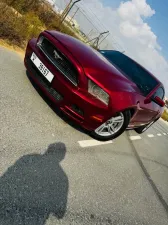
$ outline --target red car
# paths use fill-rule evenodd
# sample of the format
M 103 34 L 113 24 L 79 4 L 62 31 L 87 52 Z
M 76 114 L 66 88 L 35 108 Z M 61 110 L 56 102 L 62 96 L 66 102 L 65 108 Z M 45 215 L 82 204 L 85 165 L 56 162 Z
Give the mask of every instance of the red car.
M 107 50 L 101 51 L 97 51 L 88 46 L 76 39 L 67 35 L 54 31 L 45 31 L 40 34 L 38 39 L 33 39 L 28 42 L 25 58 L 25 64 L 28 74 L 56 106 L 60 108 L 63 112 L 83 127 L 91 132 L 91 135 L 95 138 L 104 141 L 116 138 L 120 135 L 128 128 L 134 129 L 139 133 L 143 132 L 156 121 L 160 118 L 164 108 L 163 98 L 165 93 L 164 88 L 161 82 L 149 72 L 137 63 L 125 55 L 117 51 Z

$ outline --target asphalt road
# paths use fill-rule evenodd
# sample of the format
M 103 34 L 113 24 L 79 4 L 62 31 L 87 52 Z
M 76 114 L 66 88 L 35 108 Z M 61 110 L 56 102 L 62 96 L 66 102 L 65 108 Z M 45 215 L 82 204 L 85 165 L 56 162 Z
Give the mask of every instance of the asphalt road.
M 0 225 L 17 225 L 21 224 L 26 225 L 52 225 L 59 224 L 66 225 L 101 224 L 124 225 L 146 224 L 153 225 L 168 225 L 168 123 L 161 121 L 157 123 L 145 133 L 141 135 L 137 135 L 134 131 L 128 131 L 112 142 L 103 144 L 96 142 L 87 134 L 73 125 L 60 114 L 55 112 L 39 94 L 26 75 L 22 59 L 16 53 L 0 47 L 0 159 Z

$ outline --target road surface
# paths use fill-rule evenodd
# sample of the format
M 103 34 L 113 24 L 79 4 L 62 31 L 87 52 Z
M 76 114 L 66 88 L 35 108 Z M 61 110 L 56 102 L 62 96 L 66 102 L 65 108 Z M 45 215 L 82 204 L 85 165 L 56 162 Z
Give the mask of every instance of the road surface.
M 39 94 L 26 75 L 23 60 L 16 53 L 0 47 L 0 145 L 1 154 L 0 161 L 0 224 L 5 225 L 31 224 L 32 225 L 53 225 L 57 224 L 68 225 L 101 224 L 124 225 L 146 224 L 153 225 L 168 225 L 168 127 L 167 123 L 161 120 L 157 123 L 145 133 L 141 135 L 137 135 L 134 131 L 128 131 L 112 142 L 102 143 L 97 142 L 79 128 L 75 126 L 68 120 L 54 110 Z M 60 210 L 56 209 L 59 204 Z

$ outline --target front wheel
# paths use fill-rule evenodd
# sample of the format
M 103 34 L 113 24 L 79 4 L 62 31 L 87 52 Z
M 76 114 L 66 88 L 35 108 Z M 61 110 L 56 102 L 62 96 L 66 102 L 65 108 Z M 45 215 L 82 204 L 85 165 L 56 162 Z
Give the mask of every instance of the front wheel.
M 102 141 L 106 141 L 111 140 L 118 137 L 119 136 L 125 131 L 129 124 L 131 118 L 131 114 L 129 110 L 126 111 L 122 112 L 121 112 L 104 123 L 99 127 L 91 133 L 91 136 L 98 140 Z

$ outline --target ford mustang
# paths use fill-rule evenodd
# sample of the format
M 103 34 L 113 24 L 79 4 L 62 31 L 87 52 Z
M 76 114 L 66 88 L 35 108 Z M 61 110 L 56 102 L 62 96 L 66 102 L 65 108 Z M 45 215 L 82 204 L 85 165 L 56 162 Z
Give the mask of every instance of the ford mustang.
M 116 138 L 120 135 L 127 129 L 134 129 L 139 133 L 143 133 L 154 123 L 159 119 L 164 109 L 164 100 L 165 91 L 162 83 L 148 71 L 132 59 L 120 52 L 111 50 L 104 50 L 98 51 L 70 36 L 54 31 L 43 31 L 37 39 L 33 38 L 28 43 L 24 61 L 27 69 L 27 73 L 54 104 L 58 108 L 64 112 L 68 116 L 82 127 L 88 130 L 93 137 L 99 140 L 104 141 Z

